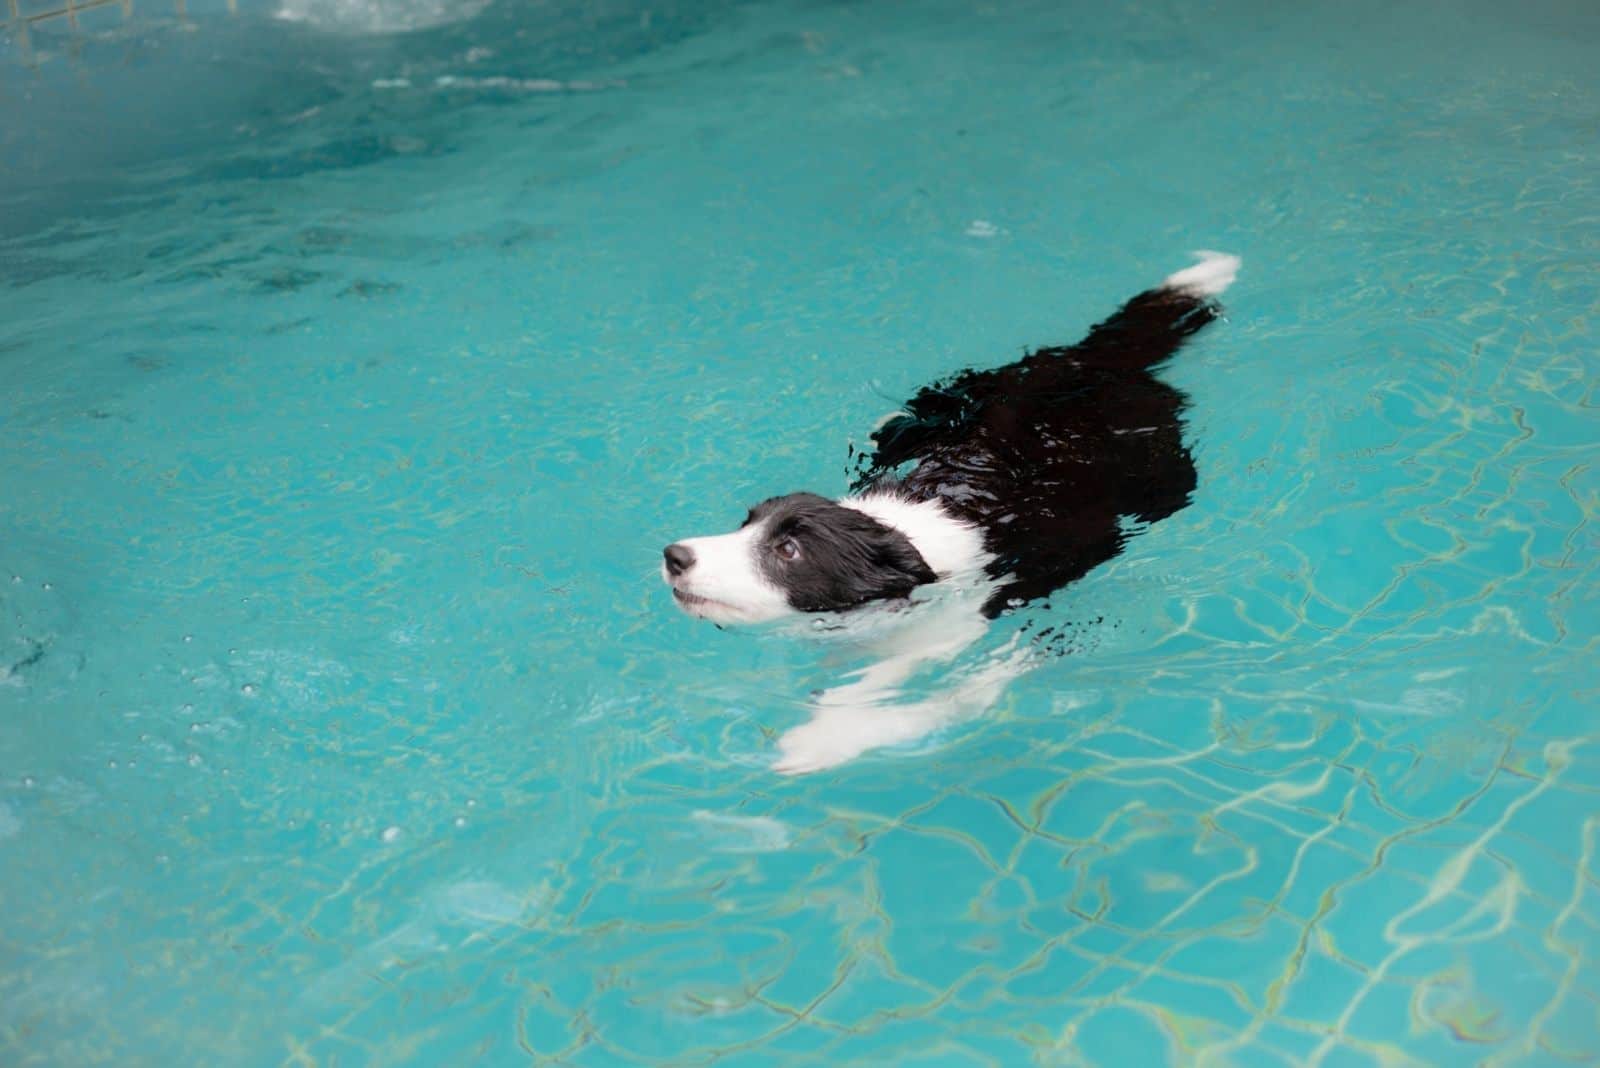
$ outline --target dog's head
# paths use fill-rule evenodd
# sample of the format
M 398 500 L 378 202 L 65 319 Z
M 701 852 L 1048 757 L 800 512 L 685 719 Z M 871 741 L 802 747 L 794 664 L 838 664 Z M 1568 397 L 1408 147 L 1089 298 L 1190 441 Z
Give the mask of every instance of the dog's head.
M 907 597 L 915 587 L 938 580 L 936 575 L 905 534 L 860 510 L 812 494 L 800 493 L 768 500 L 754 507 L 739 529 L 726 535 L 687 539 L 665 547 L 662 573 L 683 611 L 719 624 L 764 622 L 800 613 L 836 612 L 876 601 Z

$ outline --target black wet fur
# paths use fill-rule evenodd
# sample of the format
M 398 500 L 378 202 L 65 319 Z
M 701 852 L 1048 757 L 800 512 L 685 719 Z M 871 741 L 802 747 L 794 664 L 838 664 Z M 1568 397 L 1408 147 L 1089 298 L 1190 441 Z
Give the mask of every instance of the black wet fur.
M 872 601 L 906 597 L 916 586 L 936 581 L 937 577 L 903 533 L 855 510 L 814 494 L 798 493 L 765 501 L 752 510 L 745 523 L 767 520 L 762 542 L 756 549 L 757 565 L 768 580 L 785 592 L 790 606 L 801 612 L 843 611 Z M 785 559 L 778 549 L 785 541 L 792 541 L 798 553 L 791 559 Z
M 1186 507 L 1196 486 L 1196 470 L 1182 434 L 1186 396 L 1150 373 L 1221 312 L 1215 303 L 1182 291 L 1158 288 L 1137 295 L 1074 346 L 1043 348 L 999 369 L 968 370 L 918 392 L 899 415 L 872 434 L 874 451 L 862 461 L 853 489 L 891 491 L 915 500 L 938 499 L 949 512 L 980 527 L 994 559 L 987 571 L 1004 582 L 983 607 L 991 619 L 1010 607 L 1045 596 L 1120 553 L 1126 539 L 1125 518 L 1150 524 Z

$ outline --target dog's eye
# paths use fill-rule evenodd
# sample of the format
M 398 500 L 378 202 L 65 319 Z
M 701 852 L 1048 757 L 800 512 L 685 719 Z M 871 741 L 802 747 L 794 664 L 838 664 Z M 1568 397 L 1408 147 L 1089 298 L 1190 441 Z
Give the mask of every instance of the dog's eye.
M 778 542 L 773 549 L 780 558 L 790 561 L 797 559 L 800 555 L 800 546 L 794 539 L 790 538 Z

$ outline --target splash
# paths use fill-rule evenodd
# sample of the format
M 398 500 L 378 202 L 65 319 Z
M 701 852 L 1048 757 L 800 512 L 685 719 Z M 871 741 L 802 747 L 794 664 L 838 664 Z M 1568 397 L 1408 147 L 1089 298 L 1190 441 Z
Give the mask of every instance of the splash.
M 303 22 L 323 29 L 362 34 L 390 34 L 411 32 L 468 20 L 483 12 L 491 0 L 284 0 L 275 15 L 286 21 Z

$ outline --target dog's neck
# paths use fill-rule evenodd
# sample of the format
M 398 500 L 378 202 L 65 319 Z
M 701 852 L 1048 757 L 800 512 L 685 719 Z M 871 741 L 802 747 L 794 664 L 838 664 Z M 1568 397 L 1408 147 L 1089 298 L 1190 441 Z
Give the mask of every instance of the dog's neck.
M 951 515 L 936 499 L 918 500 L 905 497 L 888 490 L 874 489 L 857 496 L 840 499 L 839 504 L 859 511 L 903 534 L 931 569 L 943 580 L 977 574 L 988 560 L 982 535 L 978 528 Z

